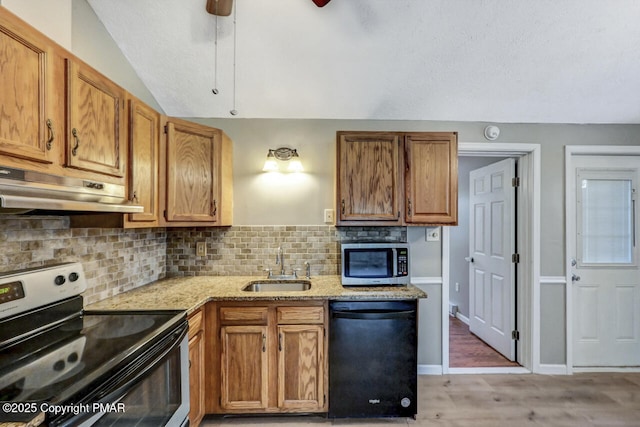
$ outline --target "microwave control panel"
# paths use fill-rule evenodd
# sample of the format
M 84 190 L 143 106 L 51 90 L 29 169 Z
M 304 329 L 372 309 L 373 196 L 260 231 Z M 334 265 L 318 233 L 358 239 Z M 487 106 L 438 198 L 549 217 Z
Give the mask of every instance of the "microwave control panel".
M 405 249 L 398 249 L 397 254 L 397 276 L 408 276 L 408 251 Z

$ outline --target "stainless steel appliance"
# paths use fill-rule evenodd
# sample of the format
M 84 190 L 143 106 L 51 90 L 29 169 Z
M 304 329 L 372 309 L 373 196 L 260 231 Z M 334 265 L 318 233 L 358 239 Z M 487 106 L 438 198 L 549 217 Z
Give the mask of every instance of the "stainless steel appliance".
M 417 410 L 417 300 L 388 301 L 330 301 L 329 354 L 329 410 L 328 414 L 330 418 L 354 417 L 416 417 Z
M 15 168 L 0 167 L 0 213 L 24 213 L 28 212 L 45 213 L 49 211 L 106 212 L 129 213 L 142 213 L 145 207 L 134 204 L 125 198 L 125 186 L 76 178 L 59 176 Z
M 86 289 L 86 282 L 81 263 L 69 263 L 43 268 L 0 274 L 0 402 L 0 421 L 26 421 L 44 414 L 48 426 L 188 426 L 189 401 L 187 321 L 185 311 L 162 310 L 154 311 L 85 311 L 80 293 Z
M 341 248 L 341 263 L 342 285 L 347 286 L 405 285 L 410 282 L 409 265 L 409 247 L 408 243 L 374 242 L 361 243 L 342 243 Z

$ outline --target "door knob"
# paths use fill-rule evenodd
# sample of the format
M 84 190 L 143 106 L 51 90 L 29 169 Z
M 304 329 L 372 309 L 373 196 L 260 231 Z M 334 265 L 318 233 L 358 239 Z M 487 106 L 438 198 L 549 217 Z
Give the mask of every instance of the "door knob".
M 573 281 L 571 282 L 575 282 L 580 281 L 581 277 L 575 274 L 572 274 L 571 280 Z
M 472 257 L 465 257 L 465 261 L 472 263 L 474 262 L 474 258 Z

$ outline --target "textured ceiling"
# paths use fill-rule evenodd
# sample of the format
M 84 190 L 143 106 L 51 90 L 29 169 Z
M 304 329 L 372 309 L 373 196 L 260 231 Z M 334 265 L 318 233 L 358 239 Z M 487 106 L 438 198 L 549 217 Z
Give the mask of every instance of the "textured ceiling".
M 87 0 L 166 114 L 185 117 L 231 117 L 230 111 L 235 109 L 238 117 L 252 118 L 385 119 L 549 123 L 640 123 L 640 1 L 632 0 L 335 0 L 320 9 L 310 0 L 235 0 L 234 11 L 230 17 L 216 17 L 205 12 L 206 0 Z

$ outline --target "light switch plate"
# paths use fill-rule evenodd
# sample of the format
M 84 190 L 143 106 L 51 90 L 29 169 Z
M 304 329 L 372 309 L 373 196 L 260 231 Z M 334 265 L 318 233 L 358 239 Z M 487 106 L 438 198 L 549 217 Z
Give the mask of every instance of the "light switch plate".
M 324 212 L 324 222 L 326 223 L 333 224 L 334 222 L 334 210 L 332 209 L 325 209 Z
M 207 253 L 206 248 L 206 242 L 197 242 L 196 245 L 196 255 L 199 256 L 206 256 Z
M 426 227 L 426 241 L 431 242 L 435 242 L 440 241 L 441 228 L 439 227 Z

